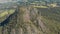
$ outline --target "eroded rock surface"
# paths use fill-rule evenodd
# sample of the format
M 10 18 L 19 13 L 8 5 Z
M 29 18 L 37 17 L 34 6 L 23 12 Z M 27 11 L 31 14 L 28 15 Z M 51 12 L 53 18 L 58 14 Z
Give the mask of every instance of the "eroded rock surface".
M 10 20 L 8 24 L 2 27 L 4 29 L 0 30 L 3 32 L 0 34 L 48 34 L 49 29 L 47 28 L 41 20 L 40 18 L 41 18 L 38 13 L 38 10 L 36 8 L 30 7 L 21 7 L 15 11 L 17 11 L 17 13 L 15 13 L 12 17 L 11 15 Z

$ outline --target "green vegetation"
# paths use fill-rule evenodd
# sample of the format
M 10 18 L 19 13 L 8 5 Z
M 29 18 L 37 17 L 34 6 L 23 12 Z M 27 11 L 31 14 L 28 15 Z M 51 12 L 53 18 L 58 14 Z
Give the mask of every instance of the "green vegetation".
M 1 22 L 6 19 L 9 15 L 13 14 L 15 11 L 16 10 L 12 9 L 10 10 L 4 10 L 4 11 L 0 13 L 0 22 Z
M 35 8 L 49 8 L 46 6 L 32 6 Z
M 4 10 L 1 14 L 0 12 L 0 17 L 3 17 L 9 14 L 12 14 L 16 11 L 13 9 L 9 10 Z

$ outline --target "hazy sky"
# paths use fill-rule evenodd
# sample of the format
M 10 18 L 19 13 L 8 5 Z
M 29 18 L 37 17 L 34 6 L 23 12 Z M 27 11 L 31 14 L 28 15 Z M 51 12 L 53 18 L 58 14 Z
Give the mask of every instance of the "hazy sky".
M 14 1 L 16 0 L 0 0 L 0 3 L 9 2 Z
M 0 0 L 0 4 L 2 2 L 6 2 L 11 0 Z
M 10 1 L 8 2 L 13 1 L 11 0 L 0 0 L 0 4 L 1 2 L 5 2 Z M 28 1 L 26 0 L 18 0 L 21 1 Z M 52 0 L 55 1 L 60 1 L 60 0 Z M 50 0 L 45 0 L 48 1 Z M 14 1 L 16 0 L 13 0 Z
M 15 0 L 0 0 L 0 3 L 6 2 L 15 1 Z M 26 2 L 28 0 L 16 0 L 18 1 Z

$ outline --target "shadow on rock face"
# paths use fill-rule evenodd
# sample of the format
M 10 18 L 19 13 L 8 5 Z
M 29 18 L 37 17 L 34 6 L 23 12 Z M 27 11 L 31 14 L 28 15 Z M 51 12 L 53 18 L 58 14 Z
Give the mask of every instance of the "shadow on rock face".
M 15 15 L 16 12 L 12 13 L 14 14 L 9 15 L 9 17 L 4 20 L 4 21 L 0 23 L 0 27 L 1 26 L 7 25 L 10 21 L 10 18 L 14 15 Z
M 7 19 L 0 23 L 0 26 L 3 26 L 8 24 L 9 23 L 9 19 L 11 15 L 7 18 Z
M 13 16 L 13 14 L 11 14 L 7 19 L 0 23 L 0 26 L 3 26 L 8 24 L 10 20 L 11 16 Z

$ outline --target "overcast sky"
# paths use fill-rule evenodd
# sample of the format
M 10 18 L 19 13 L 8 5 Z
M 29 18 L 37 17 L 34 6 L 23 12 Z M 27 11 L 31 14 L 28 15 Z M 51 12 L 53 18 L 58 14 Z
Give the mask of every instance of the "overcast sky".
M 7 2 L 10 1 L 8 2 L 13 1 L 11 0 L 0 0 L 0 3 L 5 2 Z M 21 1 L 25 1 L 26 2 L 28 0 L 18 0 Z M 55 1 L 60 1 L 60 0 L 52 0 Z M 50 0 L 45 0 L 48 1 Z M 16 0 L 13 0 L 14 1 Z
M 2 2 L 6 2 L 11 0 L 0 0 L 0 4 Z
M 7 2 L 14 1 L 16 0 L 0 0 L 0 3 Z M 26 2 L 28 0 L 18 0 L 16 1 L 21 1 Z
M 7 2 L 16 1 L 14 0 L 0 0 L 0 3 Z

